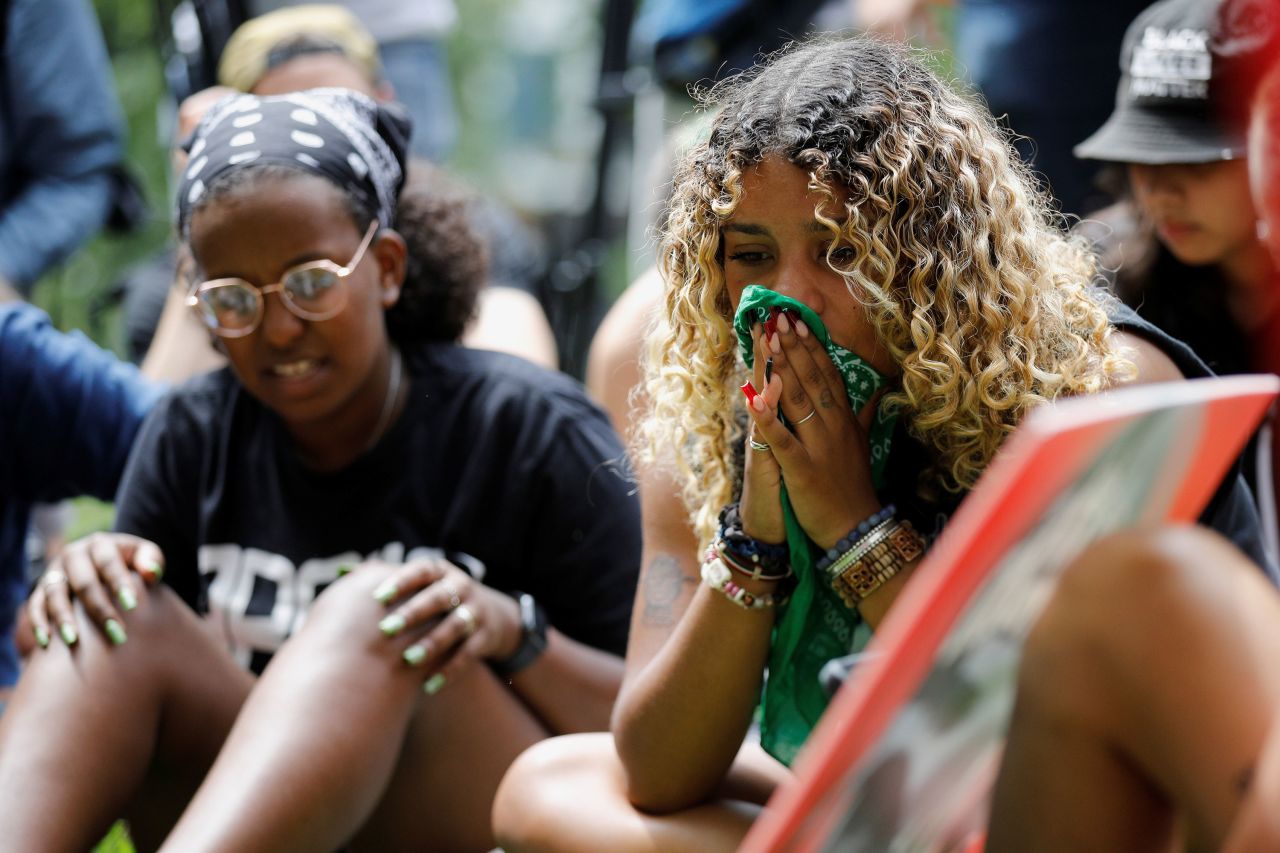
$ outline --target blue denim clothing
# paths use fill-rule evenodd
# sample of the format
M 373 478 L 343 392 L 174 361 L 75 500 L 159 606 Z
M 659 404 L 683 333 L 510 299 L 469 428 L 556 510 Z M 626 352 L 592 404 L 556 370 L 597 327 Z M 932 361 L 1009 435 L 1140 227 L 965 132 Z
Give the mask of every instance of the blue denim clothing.
M 640 5 L 632 33 L 632 43 L 636 49 L 649 53 L 659 41 L 684 39 L 706 32 L 729 16 L 740 10 L 747 0 L 702 0 L 696 3 L 685 0 L 645 0 Z
M 17 657 L 12 637 L 15 613 L 26 597 L 24 542 L 31 503 L 50 502 L 81 494 L 112 499 L 135 434 L 144 416 L 161 393 L 161 388 L 78 333 L 65 334 L 55 330 L 44 312 L 24 303 L 0 304 L 0 686 L 12 685 L 17 679 Z
M 0 276 L 26 292 L 43 271 L 66 256 L 101 227 L 111 206 L 114 183 L 111 171 L 123 158 L 123 121 L 113 85 L 112 72 L 95 15 L 87 0 L 10 0 L 0 72 Z
M 459 131 L 445 44 L 442 40 L 422 37 L 380 43 L 379 48 L 384 76 L 395 90 L 396 98 L 407 110 L 414 124 L 410 144 L 413 155 L 438 164 L 444 162 L 452 151 Z

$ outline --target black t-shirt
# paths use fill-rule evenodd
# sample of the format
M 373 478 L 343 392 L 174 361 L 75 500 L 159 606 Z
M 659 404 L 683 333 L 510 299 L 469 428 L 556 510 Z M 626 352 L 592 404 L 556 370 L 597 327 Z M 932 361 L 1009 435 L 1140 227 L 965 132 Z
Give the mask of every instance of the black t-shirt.
M 1197 357 L 1217 375 L 1248 373 L 1254 368 L 1248 336 L 1232 314 L 1228 302 L 1232 286 L 1215 266 L 1190 267 L 1178 261 L 1167 248 L 1157 245 L 1149 268 L 1138 282 L 1117 281 L 1116 292 L 1140 317 L 1191 348 Z
M 166 556 L 165 581 L 196 610 L 210 615 L 238 660 L 257 670 L 299 625 L 314 598 L 337 577 L 338 567 L 372 557 L 397 562 L 441 552 L 495 589 L 528 591 L 545 609 L 552 624 L 572 638 L 619 655 L 624 651 L 638 569 L 641 539 L 638 504 L 619 463 L 624 452 L 606 419 L 572 380 L 503 354 L 430 344 L 405 354 L 411 387 L 403 413 L 375 448 L 341 471 L 321 473 L 300 462 L 278 417 L 246 392 L 227 369 L 191 381 L 161 402 L 145 422 L 128 464 L 118 497 L 117 529 L 156 541 Z
M 1262 537 L 1262 525 L 1254 495 L 1245 476 L 1254 455 L 1251 444 L 1237 457 L 1200 517 L 1198 522 L 1214 529 L 1234 543 L 1272 578 L 1276 577 L 1277 568 L 1268 556 Z M 1209 377 L 1216 375 L 1191 347 L 1137 314 L 1132 308 L 1118 306 L 1111 311 L 1112 321 L 1119 329 L 1142 337 L 1162 350 L 1188 379 Z
M 920 473 L 935 459 L 932 451 L 910 436 L 900 422 L 893 440 L 882 499 L 895 503 L 903 517 L 910 519 L 916 528 L 931 539 L 940 532 L 967 493 L 944 493 L 933 500 L 926 500 L 917 493 Z M 1254 497 L 1241 473 L 1245 453 L 1234 463 L 1199 519 L 1200 523 L 1216 530 L 1231 541 L 1261 567 L 1271 567 L 1263 543 L 1260 521 Z M 1116 303 L 1109 311 L 1111 321 L 1119 330 L 1140 336 L 1156 346 L 1169 357 L 1188 380 L 1215 375 L 1191 348 L 1141 317 L 1132 308 Z M 1275 567 L 1268 569 L 1269 576 L 1275 577 Z

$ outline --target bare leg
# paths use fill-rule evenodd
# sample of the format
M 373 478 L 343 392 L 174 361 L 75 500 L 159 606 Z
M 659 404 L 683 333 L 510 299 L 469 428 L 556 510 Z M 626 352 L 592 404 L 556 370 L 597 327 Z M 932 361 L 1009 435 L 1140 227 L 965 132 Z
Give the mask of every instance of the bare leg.
M 1202 529 L 1183 527 L 1114 536 L 1090 548 L 1069 571 L 1029 639 L 1022 664 L 1019 692 L 1003 765 L 994 796 L 988 851 L 1125 850 L 1168 850 L 1181 819 L 1193 847 L 1220 845 L 1238 808 L 1270 723 L 1280 706 L 1280 599 L 1256 567 L 1221 537 Z
M 1222 849 L 1224 853 L 1251 853 L 1263 850 L 1280 850 L 1280 713 L 1272 723 L 1271 732 L 1251 783 L 1247 797 L 1238 814 L 1227 840 Z
M 383 611 L 371 594 L 388 571 L 367 566 L 334 584 L 319 598 L 303 629 L 274 658 L 247 703 L 207 779 L 166 845 L 172 850 L 331 850 L 356 836 L 356 847 L 374 849 L 488 850 L 492 845 L 488 811 L 501 776 L 516 755 L 546 734 L 505 686 L 478 663 L 433 696 L 422 694 L 423 673 L 405 664 L 399 656 L 414 637 L 386 638 L 376 628 Z
M 433 697 L 424 697 L 415 712 L 401 758 L 384 798 L 351 847 L 358 850 L 489 851 L 495 846 L 491 823 L 492 800 L 505 773 L 520 753 L 548 735 L 486 667 L 477 666 Z
M 503 849 L 510 852 L 551 851 L 645 851 L 677 853 L 736 849 L 775 785 L 785 776 L 780 766 L 752 747 L 744 748 L 723 789 L 725 798 L 687 810 L 665 815 L 649 815 L 635 809 L 627 798 L 624 773 L 610 734 L 561 736 L 541 743 L 521 756 L 507 773 L 494 805 L 494 828 Z M 757 752 L 758 762 L 742 757 Z
M 55 638 L 49 648 L 32 655 L 0 725 L 0 819 L 6 847 L 17 850 L 84 850 L 100 839 L 113 821 L 127 814 L 134 822 L 134 836 L 144 850 L 151 845 L 155 828 L 171 825 L 214 757 L 253 681 L 207 635 L 196 616 L 163 586 L 140 597 L 138 608 L 124 617 L 129 642 L 113 648 L 79 610 L 80 639 L 73 652 Z M 148 779 L 163 779 L 164 784 L 147 788 Z

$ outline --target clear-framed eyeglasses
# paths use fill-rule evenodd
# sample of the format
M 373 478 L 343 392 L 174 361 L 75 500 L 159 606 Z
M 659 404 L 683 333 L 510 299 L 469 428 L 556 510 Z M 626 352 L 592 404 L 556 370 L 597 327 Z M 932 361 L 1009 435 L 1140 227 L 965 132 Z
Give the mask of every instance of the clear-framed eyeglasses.
M 252 333 L 263 319 L 266 295 L 277 291 L 285 307 L 297 317 L 311 321 L 323 321 L 336 316 L 346 305 L 348 294 L 346 279 L 357 268 L 378 230 L 379 222 L 375 219 L 369 226 L 354 256 L 346 266 L 339 266 L 331 260 L 319 260 L 302 263 L 287 270 L 278 282 L 259 287 L 241 278 L 224 278 L 208 280 L 191 286 L 186 301 L 187 306 L 196 309 L 205 325 L 220 336 L 230 338 L 241 337 Z

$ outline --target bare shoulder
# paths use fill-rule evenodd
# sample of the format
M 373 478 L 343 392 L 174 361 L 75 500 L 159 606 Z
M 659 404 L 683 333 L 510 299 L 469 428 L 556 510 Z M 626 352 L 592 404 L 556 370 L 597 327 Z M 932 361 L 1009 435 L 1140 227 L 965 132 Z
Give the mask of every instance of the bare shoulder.
M 1181 380 L 1185 377 L 1175 363 L 1157 346 L 1141 336 L 1129 332 L 1115 331 L 1115 339 L 1126 350 L 1129 357 L 1137 367 L 1137 376 L 1125 384 L 1145 384 Z
M 588 357 L 586 385 L 597 398 L 604 398 L 606 388 L 620 384 L 630 387 L 639 377 L 638 361 L 645 338 L 655 315 L 660 309 L 663 296 L 662 281 L 656 268 L 650 268 L 633 282 L 617 299 L 602 321 L 592 340 Z M 624 372 L 623 381 L 619 384 L 619 371 Z
M 662 282 L 657 270 L 652 268 L 632 283 L 617 299 L 593 337 L 588 356 L 585 381 L 589 393 L 606 409 L 617 432 L 626 439 L 630 438 L 633 422 L 637 417 L 634 391 L 640 387 L 643 379 L 640 360 L 646 334 L 659 310 L 662 298 Z

